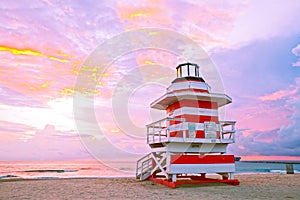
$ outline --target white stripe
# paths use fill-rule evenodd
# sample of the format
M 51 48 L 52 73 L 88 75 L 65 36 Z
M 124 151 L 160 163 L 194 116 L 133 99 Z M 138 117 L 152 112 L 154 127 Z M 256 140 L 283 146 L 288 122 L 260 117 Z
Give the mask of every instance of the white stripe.
M 180 107 L 182 108 L 175 109 L 173 112 L 172 116 L 177 116 L 186 114 L 193 115 L 211 116 L 218 116 L 218 110 L 216 109 L 197 108 L 189 107 Z
M 198 123 L 188 122 L 184 122 L 179 124 L 174 124 L 170 126 L 169 125 L 170 132 L 177 131 L 190 130 L 188 129 L 193 130 L 204 130 L 204 123 Z M 217 131 L 220 131 L 220 127 L 218 123 L 217 125 L 216 123 Z M 191 127 L 195 126 L 194 127 L 194 128 Z
M 167 90 L 167 92 L 176 91 L 174 90 L 190 89 L 197 89 L 206 90 L 210 91 L 210 87 L 207 83 L 201 82 L 179 82 L 177 83 L 173 83 Z
M 230 164 L 171 164 L 169 169 L 169 173 L 192 173 L 220 173 L 231 172 L 235 172 L 235 164 L 231 163 L 233 164 L 228 163 Z

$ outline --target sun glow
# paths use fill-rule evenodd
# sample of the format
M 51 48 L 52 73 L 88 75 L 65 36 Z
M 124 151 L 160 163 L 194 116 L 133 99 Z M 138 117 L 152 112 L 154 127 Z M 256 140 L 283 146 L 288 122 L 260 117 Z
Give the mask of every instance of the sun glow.
M 29 49 L 18 49 L 4 46 L 0 46 L 0 51 L 7 51 L 15 55 L 23 55 L 34 56 L 47 57 L 48 59 L 64 63 L 69 62 L 70 62 L 70 61 L 66 59 L 62 59 L 52 56 L 47 55 L 40 52 Z

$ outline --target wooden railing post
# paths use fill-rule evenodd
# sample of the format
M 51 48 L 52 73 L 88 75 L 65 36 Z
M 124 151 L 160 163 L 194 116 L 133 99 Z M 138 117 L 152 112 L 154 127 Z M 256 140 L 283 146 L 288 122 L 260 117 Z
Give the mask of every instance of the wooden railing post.
M 167 139 L 169 142 L 170 138 L 170 119 L 167 119 Z

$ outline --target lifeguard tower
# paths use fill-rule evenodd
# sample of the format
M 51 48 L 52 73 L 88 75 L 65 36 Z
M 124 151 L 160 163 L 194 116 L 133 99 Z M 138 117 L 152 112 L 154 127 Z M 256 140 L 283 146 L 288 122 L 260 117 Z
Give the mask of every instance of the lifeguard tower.
M 227 145 L 235 142 L 235 121 L 219 121 L 218 108 L 226 105 L 232 102 L 231 98 L 225 94 L 212 93 L 210 87 L 200 75 L 198 64 L 186 63 L 177 66 L 177 77 L 167 89 L 166 94 L 151 103 L 151 108 L 162 110 L 166 110 L 167 117 L 147 125 L 147 142 L 151 148 L 151 152 L 137 161 L 136 178 L 143 180 L 148 179 L 168 186 L 174 188 L 181 184 L 193 184 L 219 182 L 238 185 L 239 181 L 234 178 L 235 166 L 234 155 L 226 155 Z M 219 179 L 212 179 L 205 176 L 209 173 L 215 173 L 221 175 Z

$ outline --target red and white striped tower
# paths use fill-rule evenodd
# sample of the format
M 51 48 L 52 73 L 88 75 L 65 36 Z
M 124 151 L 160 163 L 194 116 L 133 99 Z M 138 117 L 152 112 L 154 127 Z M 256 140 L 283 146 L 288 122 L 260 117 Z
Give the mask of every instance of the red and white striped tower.
M 210 87 L 200 75 L 198 65 L 190 63 L 186 63 L 177 66 L 177 77 L 167 89 L 166 94 L 151 103 L 151 108 L 165 110 L 168 117 L 153 123 L 147 125 L 147 142 L 153 151 L 139 160 L 138 159 L 136 176 L 142 180 L 148 179 L 173 187 L 185 183 L 222 182 L 238 185 L 239 181 L 233 178 L 233 174 L 235 170 L 234 156 L 226 154 L 227 145 L 234 142 L 235 122 L 231 121 L 219 121 L 218 108 L 223 106 L 232 102 L 231 98 L 225 94 L 212 93 Z M 209 179 L 204 176 L 208 173 L 216 173 L 221 175 L 221 179 Z M 185 181 L 179 181 L 179 178 L 185 178 Z M 190 181 L 186 182 L 186 178 L 190 178 Z

